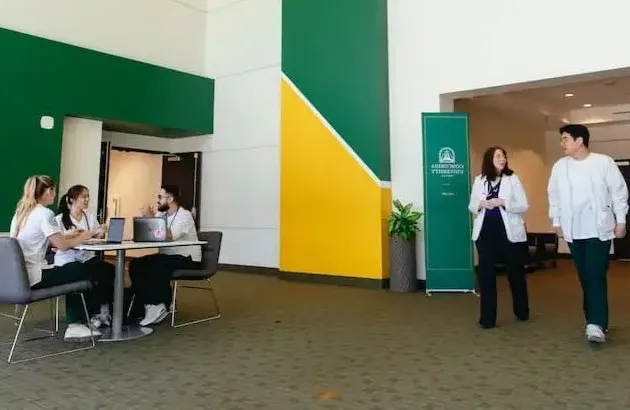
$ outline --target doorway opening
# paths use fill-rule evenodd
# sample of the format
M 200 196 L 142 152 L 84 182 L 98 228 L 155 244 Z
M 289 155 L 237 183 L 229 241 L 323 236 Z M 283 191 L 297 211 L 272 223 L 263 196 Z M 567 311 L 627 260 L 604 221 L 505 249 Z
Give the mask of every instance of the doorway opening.
M 473 92 L 447 97 L 453 99 L 454 111 L 469 113 L 469 142 L 471 174 L 473 178 L 480 173 L 482 155 L 489 146 L 499 145 L 506 149 L 510 166 L 519 175 L 527 194 L 531 209 L 524 215 L 530 240 L 529 252 L 530 260 L 536 260 L 532 270 L 553 272 L 557 265 L 556 260 L 570 258 L 568 247 L 564 241 L 556 239 L 548 217 L 547 184 L 553 164 L 563 156 L 560 147 L 559 127 L 569 123 L 580 123 L 588 126 L 591 134 L 590 147 L 593 152 L 603 153 L 614 158 L 628 185 L 630 185 L 630 77 L 627 72 L 592 74 L 585 77 L 559 79 L 527 85 Z M 614 241 L 610 251 L 612 259 L 630 260 L 630 239 L 626 238 Z
M 151 139 L 157 149 L 146 149 L 141 145 L 121 144 L 119 140 L 130 141 L 134 136 L 120 133 L 104 132 L 101 144 L 101 153 L 97 213 L 99 221 L 106 222 L 112 217 L 125 217 L 125 239 L 130 239 L 133 234 L 133 217 L 140 215 L 143 208 L 156 203 L 160 187 L 164 185 L 176 185 L 180 191 L 180 205 L 191 211 L 199 230 L 200 191 L 201 185 L 201 152 L 193 152 L 173 153 L 166 150 L 170 141 L 166 139 L 146 137 Z M 127 252 L 129 257 L 136 257 L 155 252 L 154 250 L 135 250 Z

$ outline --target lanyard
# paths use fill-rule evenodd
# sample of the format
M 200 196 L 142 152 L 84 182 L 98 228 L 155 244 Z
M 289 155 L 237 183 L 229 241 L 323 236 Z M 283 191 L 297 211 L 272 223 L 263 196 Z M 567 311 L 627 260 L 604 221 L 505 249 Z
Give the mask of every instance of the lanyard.
M 180 207 L 178 207 L 177 211 L 176 211 L 171 220 L 170 224 L 167 225 L 167 229 L 169 229 L 171 228 L 174 221 L 180 209 Z M 167 223 L 168 221 L 168 215 L 167 217 Z

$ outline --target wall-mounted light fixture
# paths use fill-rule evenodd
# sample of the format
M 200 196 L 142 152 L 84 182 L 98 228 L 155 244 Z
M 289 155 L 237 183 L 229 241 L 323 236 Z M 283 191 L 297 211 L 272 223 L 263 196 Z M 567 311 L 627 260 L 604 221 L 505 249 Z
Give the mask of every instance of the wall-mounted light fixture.
M 54 128 L 54 118 L 50 116 L 42 116 L 40 120 L 40 125 L 42 129 L 50 130 Z

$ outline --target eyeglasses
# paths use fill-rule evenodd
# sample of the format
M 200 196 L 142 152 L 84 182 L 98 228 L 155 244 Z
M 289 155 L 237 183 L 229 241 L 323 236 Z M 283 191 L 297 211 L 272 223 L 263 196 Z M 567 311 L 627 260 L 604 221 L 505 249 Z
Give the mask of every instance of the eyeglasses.
M 161 196 L 163 195 L 159 195 L 157 196 L 158 200 L 165 199 L 167 199 L 173 196 L 169 195 Z

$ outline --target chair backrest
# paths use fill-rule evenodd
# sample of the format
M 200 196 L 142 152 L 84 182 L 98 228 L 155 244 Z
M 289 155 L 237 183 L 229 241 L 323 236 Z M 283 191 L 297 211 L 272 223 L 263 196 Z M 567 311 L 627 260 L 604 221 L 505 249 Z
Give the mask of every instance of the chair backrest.
M 31 290 L 25 263 L 22 251 L 18 241 L 14 238 L 0 237 L 0 260 L 2 263 L 0 266 L 0 303 L 11 304 L 22 304 L 26 303 L 30 300 Z
M 217 231 L 198 232 L 198 238 L 201 242 L 206 240 L 207 244 L 202 246 L 202 260 L 203 270 L 207 272 L 211 277 L 218 269 L 219 260 L 222 238 L 222 232 Z

